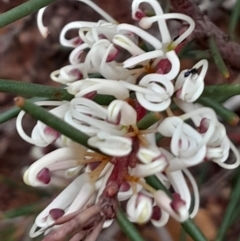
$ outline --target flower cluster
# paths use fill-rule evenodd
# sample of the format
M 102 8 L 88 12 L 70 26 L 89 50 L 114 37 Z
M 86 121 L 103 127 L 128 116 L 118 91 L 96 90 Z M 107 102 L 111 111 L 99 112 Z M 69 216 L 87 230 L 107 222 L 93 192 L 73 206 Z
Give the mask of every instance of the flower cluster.
M 194 103 L 200 96 L 204 88 L 204 79 L 208 66 L 207 60 L 201 60 L 190 69 L 180 70 L 180 62 L 178 54 L 183 42 L 193 31 L 195 24 L 191 18 L 183 14 L 169 13 L 165 14 L 157 0 L 132 0 L 132 17 L 138 21 L 139 27 L 125 23 L 119 24 L 91 1 L 83 1 L 93 8 L 106 19 L 98 22 L 71 22 L 64 27 L 60 35 L 61 45 L 74 48 L 69 57 L 70 64 L 50 74 L 53 80 L 66 85 L 67 91 L 75 97 L 70 101 L 40 101 L 38 105 L 54 107 L 50 112 L 89 136 L 87 148 L 74 142 L 38 120 L 30 136 L 25 133 L 22 126 L 23 110 L 18 116 L 16 124 L 18 132 L 24 140 L 39 147 L 45 147 L 54 143 L 57 149 L 45 155 L 31 165 L 24 174 L 25 183 L 32 186 L 43 187 L 68 179 L 70 183 L 37 217 L 30 233 L 31 238 L 43 233 L 48 234 L 44 240 L 60 240 L 69 235 L 74 240 L 79 240 L 85 237 L 94 239 L 102 228 L 110 226 L 115 217 L 118 201 L 127 201 L 126 212 L 130 221 L 142 224 L 151 221 L 153 225 L 160 227 L 166 224 L 170 215 L 181 223 L 197 214 L 199 203 L 199 194 L 195 180 L 187 168 L 208 161 L 212 161 L 225 168 L 236 168 L 240 161 L 239 153 L 227 137 L 225 128 L 218 120 L 213 110 Z M 185 32 L 172 40 L 166 20 L 182 20 L 187 26 Z M 147 184 L 144 178 L 156 175 L 167 189 L 173 190 L 171 199 L 163 190 L 156 190 Z M 169 138 L 170 146 L 159 146 L 155 139 L 156 134 Z M 148 17 L 140 7 L 143 2 L 148 3 L 156 15 Z M 38 23 L 41 33 L 46 36 L 47 28 L 42 24 L 43 8 L 38 14 Z M 162 40 L 152 35 L 147 31 L 155 22 Z M 152 113 L 159 117 L 153 123 L 140 126 L 141 121 L 146 121 Z M 78 36 L 71 39 L 66 39 L 66 33 L 73 29 L 78 29 Z M 96 97 L 106 98 L 112 97 L 107 104 L 101 105 L 96 101 Z M 226 163 L 231 150 L 235 154 L 236 161 L 230 164 Z M 177 106 L 184 114 L 174 115 L 172 105 Z M 194 202 L 193 211 L 189 211 L 192 202 L 191 189 L 194 194 Z M 192 188 L 187 185 L 191 182 Z

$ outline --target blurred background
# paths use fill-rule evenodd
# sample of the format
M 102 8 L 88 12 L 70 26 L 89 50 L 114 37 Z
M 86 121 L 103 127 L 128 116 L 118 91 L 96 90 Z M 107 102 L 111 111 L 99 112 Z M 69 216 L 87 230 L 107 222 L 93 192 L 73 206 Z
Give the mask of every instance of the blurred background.
M 46 39 L 42 38 L 36 26 L 36 14 L 24 18 L 0 30 L 0 77 L 2 78 L 42 84 L 59 85 L 51 81 L 49 76 L 51 72 L 67 64 L 70 50 L 59 45 L 59 34 L 62 28 L 66 23 L 76 20 L 85 20 L 98 21 L 101 17 L 81 2 L 66 0 L 52 4 L 46 11 L 43 22 L 49 27 L 50 33 Z M 25 186 L 22 180 L 23 169 L 34 161 L 32 146 L 21 139 L 18 135 L 15 128 L 15 119 L 0 125 L 0 241 L 29 241 L 28 233 L 36 215 L 59 193 L 59 189 L 47 190 L 38 190 Z M 201 207 L 195 221 L 210 241 L 214 239 L 219 226 L 235 180 L 236 171 L 226 171 L 211 163 L 206 163 L 198 167 L 191 169 L 199 185 L 201 197 Z M 180 226 L 173 220 L 171 220 L 165 228 L 155 229 L 150 224 L 138 227 L 147 241 L 165 241 L 192 240 L 185 235 Z M 197 1 L 203 10 L 218 27 L 227 32 L 233 1 Z M 96 0 L 95 2 L 114 17 L 119 22 L 135 23 L 131 18 L 131 0 Z M 232 83 L 239 83 L 239 75 L 237 71 L 231 70 L 231 80 L 224 80 L 210 58 L 210 67 L 206 79 L 206 83 L 211 84 L 231 82 Z M 127 240 L 118 228 L 117 224 L 113 224 L 112 228 L 104 231 L 98 240 Z M 228 231 L 226 241 L 236 241 L 240 233 L 239 224 L 240 219 L 237 215 L 235 222 Z M 13 95 L 0 93 L 0 113 L 13 106 Z M 23 0 L 0 0 L 0 14 L 24 2 Z M 190 55 L 182 55 L 181 68 L 190 67 L 200 56 Z M 236 145 L 240 145 L 240 127 L 231 128 L 227 126 L 229 135 Z M 30 133 L 35 123 L 30 117 L 26 117 L 23 122 L 25 130 Z M 170 25 L 176 33 L 178 25 L 174 23 Z M 169 9 L 168 1 L 164 1 L 166 9 Z M 46 153 L 55 147 L 50 147 L 44 150 Z M 235 33 L 239 33 L 239 26 Z M 40 238 L 34 240 L 41 240 Z

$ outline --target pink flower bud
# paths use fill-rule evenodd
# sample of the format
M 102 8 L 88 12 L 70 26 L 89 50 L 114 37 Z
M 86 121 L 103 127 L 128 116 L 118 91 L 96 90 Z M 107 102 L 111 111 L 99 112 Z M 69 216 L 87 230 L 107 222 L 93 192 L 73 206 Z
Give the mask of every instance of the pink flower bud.
M 51 173 L 49 169 L 47 168 L 43 168 L 37 175 L 37 179 L 42 182 L 42 183 L 47 184 L 50 182 L 51 178 Z
M 51 219 L 56 220 L 63 216 L 65 212 L 64 210 L 57 208 L 53 209 L 52 208 L 49 212 L 49 215 L 53 218 Z

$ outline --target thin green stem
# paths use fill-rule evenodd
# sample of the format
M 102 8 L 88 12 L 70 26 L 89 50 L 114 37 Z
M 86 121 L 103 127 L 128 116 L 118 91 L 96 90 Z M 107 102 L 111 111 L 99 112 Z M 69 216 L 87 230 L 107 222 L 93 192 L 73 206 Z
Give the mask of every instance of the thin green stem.
M 224 77 L 224 78 L 228 79 L 230 76 L 229 72 L 222 58 L 221 54 L 219 50 L 216 42 L 214 38 L 212 37 L 210 37 L 209 40 L 208 45 L 209 43 L 209 48 L 211 52 L 213 59 L 217 67 L 221 73 Z
M 46 85 L 36 84 L 32 83 L 28 83 L 20 81 L 12 80 L 0 79 L 0 92 L 11 93 L 17 95 L 19 95 L 25 97 L 44 97 L 53 100 L 64 100 L 69 101 L 73 99 L 74 95 L 69 94 L 67 90 L 63 88 L 59 87 L 54 87 Z M 93 99 L 93 101 L 101 105 L 107 105 L 116 98 L 110 95 L 105 95 L 97 94 Z
M 234 38 L 234 32 L 236 28 L 240 15 L 240 1 L 238 0 L 237 0 L 235 5 L 232 11 L 230 19 L 229 28 L 229 35 L 233 41 Z
M 7 219 L 14 218 L 16 217 L 29 215 L 38 213 L 39 212 L 44 208 L 45 205 L 46 204 L 41 202 L 41 204 L 31 204 L 14 209 L 3 212 L 0 213 L 0 219 Z
M 115 97 L 109 95 L 105 95 L 97 94 L 93 99 L 93 101 L 101 105 L 106 105 L 106 106 L 110 104 L 115 98 Z
M 120 207 L 118 207 L 118 210 L 116 215 L 116 219 L 121 229 L 128 237 L 131 241 L 145 241 L 141 235 L 135 227 L 127 218 L 123 211 L 122 211 Z
M 0 79 L 0 92 L 12 93 L 13 94 L 22 96 L 27 97 L 43 97 L 56 100 L 71 100 L 74 96 L 68 93 L 67 90 L 62 88 L 43 85 L 31 83 L 27 83 L 19 81 Z
M 0 113 L 0 124 L 4 123 L 17 116 L 21 110 L 21 109 L 18 108 L 18 107 L 14 107 L 4 112 Z
M 17 20 L 29 15 L 50 4 L 57 1 L 58 0 L 30 0 L 26 2 L 4 13 L 0 14 L 0 28 L 1 28 Z
M 28 113 L 36 119 L 41 121 L 47 125 L 58 131 L 62 134 L 74 141 L 84 146 L 93 150 L 95 150 L 95 149 L 89 146 L 88 143 L 89 136 L 88 136 L 72 126 L 61 119 L 50 113 L 48 111 L 41 107 L 36 105 L 25 99 L 21 97 L 16 97 L 15 100 L 17 106 L 22 109 Z M 99 149 L 95 151 L 99 152 Z
M 137 127 L 141 130 L 147 129 L 161 119 L 161 114 L 156 112 L 151 112 L 149 113 L 143 117 L 139 122 L 138 120 Z
M 146 182 L 155 189 L 158 190 L 163 190 L 166 194 L 167 192 L 168 196 L 172 197 L 171 193 L 159 180 L 154 174 L 153 176 L 151 176 L 145 177 Z
M 196 225 L 193 220 L 189 218 L 188 220 L 182 223 L 181 224 L 183 228 L 194 241 L 208 241 L 207 239 Z
M 158 143 L 160 140 L 164 138 L 164 136 L 159 133 L 156 133 L 155 136 L 156 143 Z
M 229 124 L 234 126 L 238 124 L 239 122 L 239 116 L 232 111 L 226 108 L 221 104 L 215 101 L 214 100 L 213 98 L 201 97 L 195 102 L 197 102 L 205 106 L 212 108 L 217 114 L 218 115 L 225 121 L 229 123 Z
M 4 112 L 0 113 L 0 124 L 1 124 L 17 116 L 21 110 L 20 108 L 16 107 L 12 107 L 12 108 Z M 39 101 L 46 100 L 46 98 L 40 98 L 36 97 L 38 98 L 33 98 L 29 99 L 29 101 L 34 102 Z
M 179 239 L 179 241 L 186 241 L 187 239 L 187 234 L 183 228 L 182 227 Z
M 240 219 L 240 206 L 238 206 L 231 219 L 229 223 L 229 227 L 231 227 L 237 219 Z
M 216 85 L 206 86 L 201 96 L 202 97 L 211 97 L 213 100 L 215 97 L 218 98 L 221 96 L 224 98 L 229 98 L 236 95 L 240 95 L 240 84 L 235 84 L 231 85 L 227 84 L 222 84 L 224 85 Z
M 238 172 L 238 178 L 236 183 L 231 194 L 230 198 L 229 203 L 226 210 L 221 224 L 219 229 L 218 230 L 216 241 L 220 241 L 225 240 L 225 235 L 229 227 L 229 223 L 231 222 L 232 217 L 234 214 L 239 204 L 240 200 L 240 176 Z

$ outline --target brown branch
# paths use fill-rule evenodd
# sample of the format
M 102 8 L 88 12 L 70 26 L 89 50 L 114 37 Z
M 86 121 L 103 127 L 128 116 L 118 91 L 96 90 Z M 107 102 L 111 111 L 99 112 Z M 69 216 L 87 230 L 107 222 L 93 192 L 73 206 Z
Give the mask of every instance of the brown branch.
M 233 68 L 240 70 L 240 46 L 238 43 L 230 41 L 229 36 L 221 30 L 214 24 L 211 21 L 206 15 L 204 15 L 193 1 L 194 0 L 170 0 L 173 12 L 182 13 L 192 17 L 195 22 L 196 26 L 191 38 L 195 38 L 197 42 L 200 46 L 204 48 L 208 48 L 208 39 L 211 35 L 215 40 L 220 52 L 225 62 L 229 64 Z

